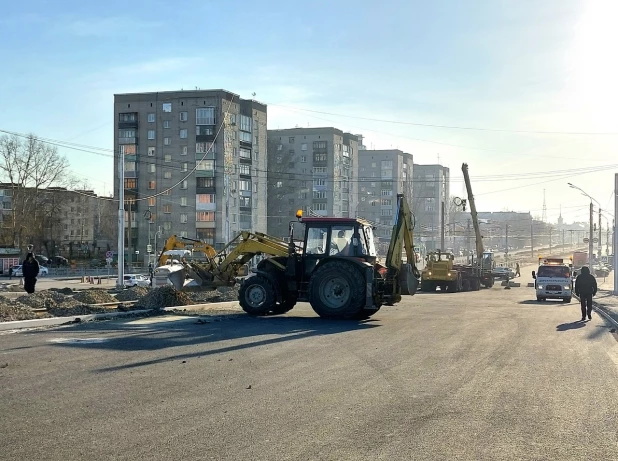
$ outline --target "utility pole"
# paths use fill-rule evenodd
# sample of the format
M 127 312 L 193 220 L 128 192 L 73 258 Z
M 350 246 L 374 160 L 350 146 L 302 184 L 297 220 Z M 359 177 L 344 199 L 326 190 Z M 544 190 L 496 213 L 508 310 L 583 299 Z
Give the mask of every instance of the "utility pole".
M 594 232 L 593 227 L 594 213 L 592 200 L 591 199 L 590 206 L 589 229 L 589 259 L 588 263 L 591 273 L 593 273 L 592 269 L 593 257 L 594 248 L 593 246 Z
M 445 242 L 445 204 L 443 200 L 441 203 L 441 251 L 445 251 L 445 246 L 444 248 Z
M 508 223 L 506 223 L 505 232 L 505 258 L 508 265 L 508 255 L 509 251 L 508 240 Z
M 598 242 L 598 251 L 597 256 L 599 261 L 602 253 L 602 224 L 601 217 L 602 219 L 601 212 L 601 208 L 599 208 L 598 223 L 598 229 L 599 233 Z
M 613 261 L 614 285 L 614 295 L 618 295 L 618 255 L 616 251 L 616 247 L 618 247 L 618 232 L 616 232 L 615 221 L 614 219 L 613 238 L 612 251 L 614 255 Z M 618 172 L 615 175 L 615 186 L 614 190 L 615 202 L 615 211 L 614 218 L 618 217 Z
M 548 254 L 551 255 L 552 245 L 552 230 L 553 230 L 551 226 L 549 228 L 549 249 Z
M 124 164 L 125 158 L 123 149 L 119 153 L 119 190 L 118 229 L 118 271 L 117 288 L 123 288 L 124 284 L 124 220 L 125 214 L 124 205 Z
M 128 262 L 127 264 L 129 268 L 131 267 L 132 263 L 132 240 L 131 236 L 132 216 L 132 206 L 131 199 L 127 200 L 128 206 L 128 246 L 127 244 L 128 252 Z
M 533 220 L 531 220 L 530 233 L 531 231 L 531 257 L 534 258 L 534 244 L 533 225 Z
M 562 251 L 564 254 L 565 246 L 565 231 L 563 228 L 562 233 Z

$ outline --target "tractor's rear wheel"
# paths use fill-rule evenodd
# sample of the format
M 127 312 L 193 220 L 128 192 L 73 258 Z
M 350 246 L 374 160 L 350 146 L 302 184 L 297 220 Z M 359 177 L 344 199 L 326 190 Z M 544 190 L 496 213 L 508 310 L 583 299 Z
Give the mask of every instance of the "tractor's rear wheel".
M 275 289 L 270 281 L 265 277 L 258 275 L 249 278 L 243 281 L 239 290 L 239 302 L 243 310 L 250 315 L 257 316 L 266 315 L 276 307 L 276 294 Z
M 317 269 L 310 279 L 308 290 L 310 303 L 315 312 L 322 318 L 338 318 L 347 319 L 356 318 L 360 315 L 365 303 L 365 277 L 352 263 L 336 260 L 325 263 Z

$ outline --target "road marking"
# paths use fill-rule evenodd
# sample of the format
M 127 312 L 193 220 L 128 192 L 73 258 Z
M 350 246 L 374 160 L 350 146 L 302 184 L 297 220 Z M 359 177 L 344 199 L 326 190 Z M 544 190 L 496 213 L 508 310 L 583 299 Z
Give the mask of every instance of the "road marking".
M 109 339 L 103 338 L 53 338 L 48 341 L 52 343 L 67 344 L 81 343 L 85 344 L 94 343 L 102 343 L 110 340 Z

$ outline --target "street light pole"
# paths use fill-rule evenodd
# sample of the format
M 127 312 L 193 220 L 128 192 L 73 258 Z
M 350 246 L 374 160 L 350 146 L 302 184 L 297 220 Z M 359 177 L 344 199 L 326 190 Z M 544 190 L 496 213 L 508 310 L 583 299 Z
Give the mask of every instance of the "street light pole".
M 615 176 L 615 187 L 614 191 L 615 203 L 614 224 L 613 235 L 613 246 L 614 260 L 613 264 L 614 280 L 614 295 L 618 295 L 618 255 L 616 250 L 618 249 L 618 232 L 616 232 L 615 220 L 618 215 L 618 172 Z
M 570 187 L 578 190 L 584 195 L 590 199 L 590 206 L 589 229 L 589 254 L 588 263 L 591 273 L 593 273 L 592 266 L 593 261 L 594 243 L 594 231 L 593 227 L 594 213 L 594 208 L 593 201 L 596 201 L 600 206 L 599 202 L 592 197 L 580 188 L 576 186 L 571 183 L 567 183 Z

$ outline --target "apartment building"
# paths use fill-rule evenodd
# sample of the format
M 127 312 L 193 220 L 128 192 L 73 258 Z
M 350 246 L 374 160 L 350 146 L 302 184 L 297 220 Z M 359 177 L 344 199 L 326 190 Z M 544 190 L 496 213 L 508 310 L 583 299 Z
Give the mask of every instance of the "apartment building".
M 444 223 L 446 228 L 449 221 L 450 177 L 449 168 L 437 164 L 425 165 L 413 164 L 413 199 L 411 203 L 412 210 L 415 215 L 416 221 L 415 233 L 428 250 L 440 249 L 442 223 L 441 208 L 444 203 Z
M 268 234 L 285 238 L 288 234 L 288 225 L 298 209 L 303 209 L 306 214 L 340 217 L 355 217 L 357 208 L 358 144 L 357 136 L 332 127 L 297 128 L 268 131 L 268 211 Z
M 124 181 L 126 210 L 125 239 L 130 254 L 140 251 L 139 259 L 146 261 L 145 255 L 149 244 L 154 244 L 155 233 L 159 242 L 173 234 L 204 240 L 220 249 L 242 230 L 266 231 L 267 109 L 265 105 L 253 100 L 246 100 L 226 90 L 189 90 L 114 95 L 114 142 L 118 152 L 124 154 Z M 117 172 L 119 156 L 115 157 L 115 168 Z M 116 176 L 115 185 L 117 191 L 120 183 Z
M 358 215 L 372 222 L 377 224 L 376 236 L 387 245 L 391 235 L 394 216 L 397 204 L 396 198 L 398 194 L 404 194 L 410 205 L 413 199 L 413 156 L 398 149 L 389 150 L 359 150 L 359 160 Z

